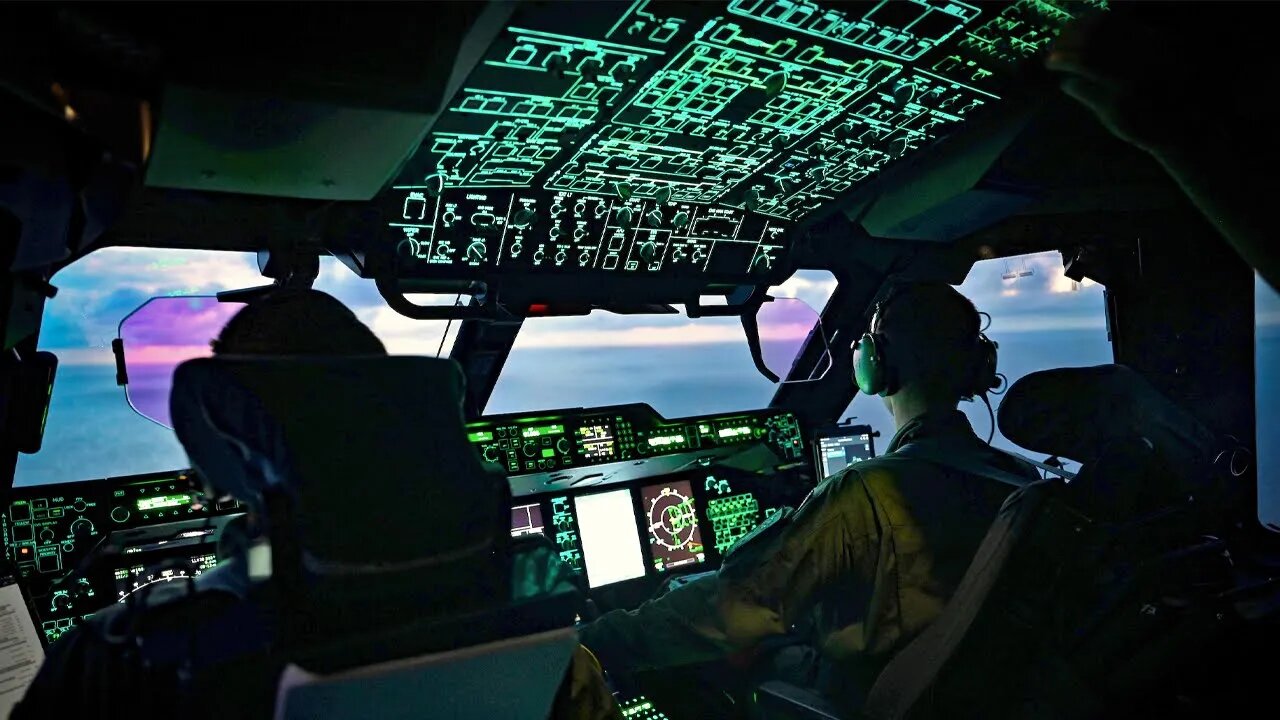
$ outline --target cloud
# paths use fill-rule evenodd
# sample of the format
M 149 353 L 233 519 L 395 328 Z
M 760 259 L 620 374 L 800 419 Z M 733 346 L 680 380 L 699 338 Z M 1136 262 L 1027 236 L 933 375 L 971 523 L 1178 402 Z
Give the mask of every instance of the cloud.
M 93 252 L 59 272 L 53 279 L 60 293 L 47 303 L 42 328 L 41 347 L 58 351 L 60 356 L 76 357 L 61 351 L 106 346 L 116 336 L 118 322 L 152 296 L 212 294 L 220 290 L 263 284 L 253 254 L 215 251 L 111 247 Z
M 780 285 L 771 288 L 769 294 L 774 297 L 796 298 L 802 300 L 812 308 L 819 313 L 824 309 L 827 302 L 836 289 L 838 282 L 828 270 L 799 270 Z
M 973 301 L 976 307 L 992 316 L 990 330 L 997 333 L 1089 329 L 1105 328 L 1104 288 L 1088 279 L 1078 284 L 1066 277 L 1060 254 L 1055 251 L 1017 257 L 986 260 L 975 263 L 959 290 Z
M 264 284 L 253 253 L 127 248 L 110 248 L 95 252 L 64 270 L 55 279 L 62 292 L 48 304 L 41 346 L 58 351 L 64 362 L 111 362 L 109 344 L 121 319 L 151 296 L 177 294 L 212 294 L 220 290 Z M 1104 327 L 1100 287 L 1087 282 L 1078 288 L 1064 275 L 1059 254 L 1042 253 L 1021 258 L 989 260 L 977 263 L 960 289 L 993 317 L 992 332 L 1006 333 L 1061 329 L 1091 329 Z M 566 348 L 674 346 L 743 342 L 744 336 L 737 318 L 689 318 L 682 316 L 627 316 L 597 311 L 586 317 L 534 319 L 526 322 L 517 341 L 518 347 Z M 386 306 L 372 281 L 359 277 L 335 258 L 324 257 L 315 286 L 339 298 L 379 335 L 392 353 L 434 355 L 447 331 L 444 348 L 448 353 L 460 323 L 406 319 Z M 835 277 L 825 270 L 801 270 L 771 291 L 775 297 L 795 297 L 820 312 L 836 287 Z M 795 315 L 763 321 L 762 334 L 766 341 L 792 342 L 808 334 L 809 326 Z M 203 343 L 214 329 L 201 322 L 199 343 Z M 453 296 L 438 296 L 427 302 L 452 302 Z

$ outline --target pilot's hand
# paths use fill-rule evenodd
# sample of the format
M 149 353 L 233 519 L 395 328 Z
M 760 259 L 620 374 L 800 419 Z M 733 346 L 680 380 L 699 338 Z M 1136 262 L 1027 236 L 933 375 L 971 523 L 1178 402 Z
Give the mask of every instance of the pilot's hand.
M 603 669 L 592 653 L 582 645 L 577 645 L 570 663 L 568 682 L 568 697 L 559 697 L 552 717 L 558 720 L 622 720 L 622 713 L 604 677 Z
M 1195 103 L 1189 102 L 1185 91 L 1189 61 L 1185 57 L 1186 47 L 1166 31 L 1156 30 L 1127 16 L 1106 13 L 1079 20 L 1066 27 L 1051 48 L 1044 63 L 1049 70 L 1060 74 L 1061 89 L 1092 111 L 1109 131 L 1121 139 L 1154 154 L 1175 151 L 1194 139 L 1206 118 L 1195 111 Z

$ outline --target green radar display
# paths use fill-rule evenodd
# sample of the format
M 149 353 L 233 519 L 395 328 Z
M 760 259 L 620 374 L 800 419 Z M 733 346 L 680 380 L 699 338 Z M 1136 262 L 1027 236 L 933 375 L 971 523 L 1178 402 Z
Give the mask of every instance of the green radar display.
M 642 502 L 647 512 L 648 532 L 654 567 L 659 571 L 687 565 L 705 562 L 705 553 L 697 518 L 694 498 L 688 481 L 671 482 L 642 488 Z

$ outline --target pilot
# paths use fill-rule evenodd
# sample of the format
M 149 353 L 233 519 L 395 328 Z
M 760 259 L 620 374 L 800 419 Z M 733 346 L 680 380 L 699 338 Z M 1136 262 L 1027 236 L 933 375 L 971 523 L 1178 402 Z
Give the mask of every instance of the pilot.
M 854 711 L 886 662 L 937 617 L 958 584 L 1013 485 L 991 478 L 990 473 L 1028 483 L 1039 478 L 1031 465 L 994 450 L 976 436 L 957 403 L 989 389 L 995 374 L 994 346 L 981 334 L 979 315 L 971 302 L 946 283 L 897 285 L 876 308 L 870 331 L 855 347 L 856 380 L 863 391 L 882 395 L 897 429 L 883 457 L 857 463 L 820 483 L 794 512 L 785 509 L 730 550 L 720 571 L 686 583 L 632 611 L 610 611 L 583 629 L 581 639 L 611 675 L 632 680 L 670 715 L 682 707 L 693 716 L 727 716 L 734 714 L 708 686 L 743 677 L 722 661 L 759 655 L 750 665 L 761 680 L 773 678 L 818 688 L 838 705 Z M 766 659 L 760 650 L 792 640 L 800 642 Z M 691 664 L 698 667 L 677 674 L 652 672 Z M 693 675 L 695 687 L 675 688 L 679 678 Z M 930 460 L 908 449 L 934 448 Z
M 178 678 L 201 663 L 190 655 L 221 658 L 246 656 L 264 649 L 271 632 L 255 623 L 235 624 L 235 606 L 251 602 L 247 556 L 259 534 L 252 511 L 225 527 L 218 548 L 219 565 L 184 588 L 173 583 L 133 604 L 112 606 L 97 613 L 53 644 L 37 676 L 11 715 L 14 719 L 55 717 L 171 717 L 174 707 L 186 706 L 188 698 L 178 697 Z M 253 301 L 235 315 L 211 344 L 215 355 L 383 355 L 387 352 L 378 337 L 338 300 L 322 292 L 306 289 L 282 289 Z M 580 647 L 573 661 L 572 683 L 566 681 L 557 700 L 553 717 L 587 720 L 622 717 L 592 655 Z M 530 592 L 567 582 L 571 572 L 551 553 L 530 549 L 515 553 L 520 586 Z M 150 654 L 179 655 L 177 675 L 148 667 Z M 143 615 L 159 621 L 147 624 L 161 628 L 157 633 L 140 633 L 130 642 L 120 642 L 140 627 Z M 239 716 L 271 716 L 271 707 L 257 714 L 240 707 Z M 197 633 L 203 636 L 200 644 L 188 640 Z M 192 708 L 187 716 L 199 716 L 202 708 Z

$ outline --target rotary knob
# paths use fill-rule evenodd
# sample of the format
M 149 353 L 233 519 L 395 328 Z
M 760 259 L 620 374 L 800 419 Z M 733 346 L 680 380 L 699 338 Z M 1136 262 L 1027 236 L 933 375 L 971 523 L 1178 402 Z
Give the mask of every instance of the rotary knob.
M 512 225 L 521 228 L 527 227 L 533 223 L 537 217 L 536 211 L 526 207 L 516 212 L 512 218 Z
M 651 262 L 654 258 L 656 254 L 656 244 L 650 241 L 642 243 L 639 250 L 639 254 L 642 259 L 647 262 Z
M 117 506 L 110 511 L 110 518 L 117 523 L 124 523 L 130 518 L 130 512 L 125 506 Z
M 633 218 L 633 211 L 627 207 L 622 207 L 617 211 L 615 216 L 618 224 L 624 227 L 629 227 Z
M 654 209 L 646 214 L 646 221 L 652 228 L 658 228 L 662 226 L 663 222 L 663 216 L 660 210 Z
M 684 211 L 679 211 L 672 217 L 672 225 L 678 229 L 682 229 L 688 226 L 690 221 L 690 217 L 688 213 Z
M 773 97 L 781 93 L 786 86 L 788 79 L 788 73 L 784 70 L 777 70 L 767 76 L 764 81 L 764 89 L 767 96 Z

